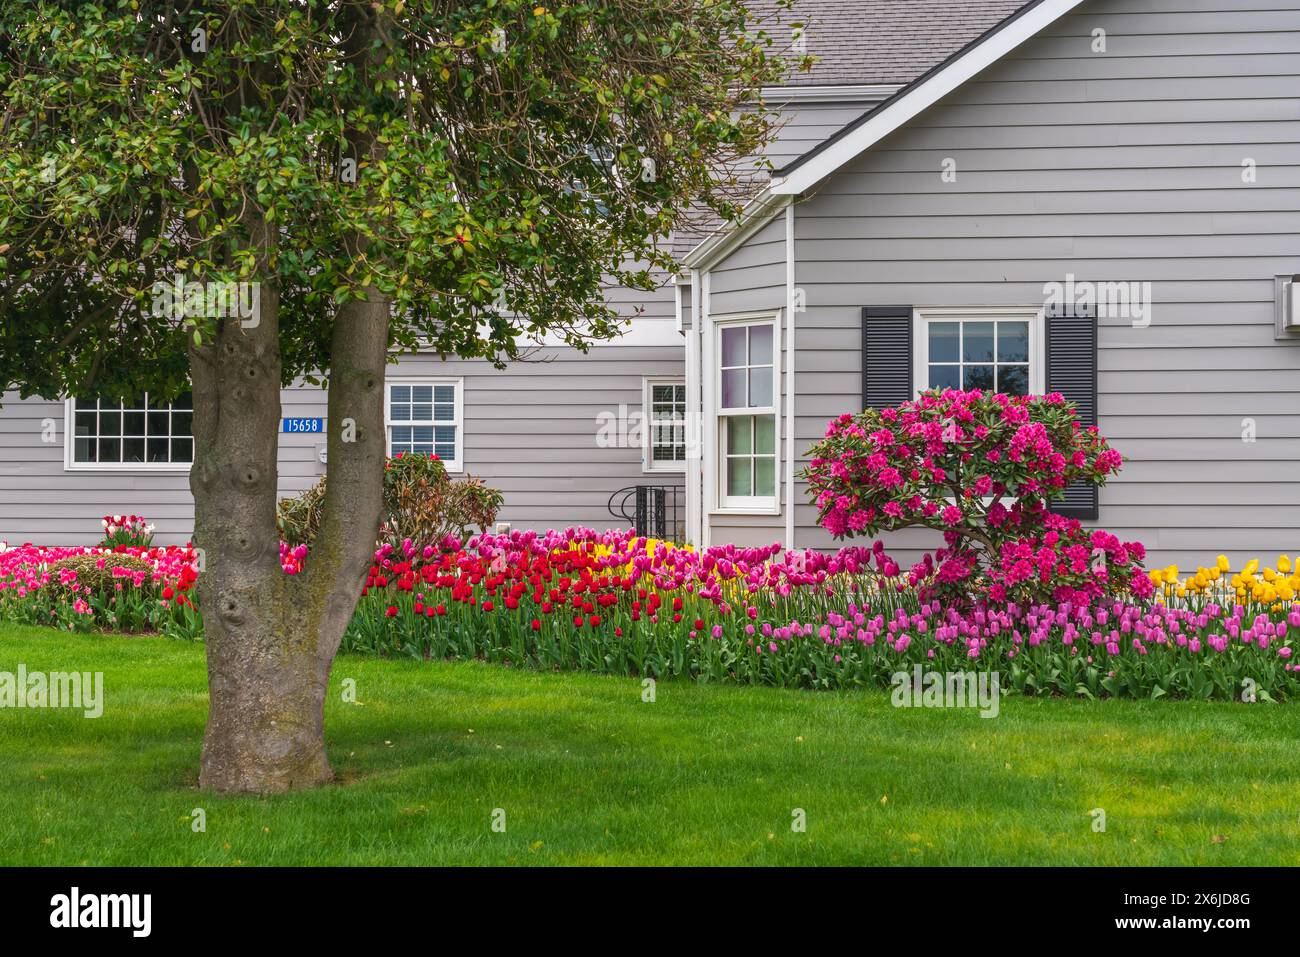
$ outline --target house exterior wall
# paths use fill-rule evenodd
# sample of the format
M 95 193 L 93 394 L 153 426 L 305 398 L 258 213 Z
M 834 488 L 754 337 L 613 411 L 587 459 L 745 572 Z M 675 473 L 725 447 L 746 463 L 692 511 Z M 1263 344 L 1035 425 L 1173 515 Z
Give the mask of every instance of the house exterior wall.
M 542 348 L 502 371 L 481 360 L 440 360 L 434 355 L 405 356 L 389 370 L 389 378 L 464 377 L 463 452 L 465 471 L 504 491 L 505 505 L 497 518 L 519 528 L 565 527 L 573 523 L 601 528 L 625 525 L 608 514 L 608 498 L 616 489 L 635 484 L 682 485 L 681 472 L 643 472 L 640 446 L 600 447 L 597 442 L 598 415 L 642 412 L 644 377 L 682 377 L 684 369 L 682 341 L 672 317 L 638 320 L 636 343 L 595 346 L 584 356 L 569 348 Z M 110 513 L 140 513 L 155 524 L 158 544 L 184 543 L 192 533 L 193 505 L 186 471 L 72 471 L 65 469 L 64 402 L 5 395 L 0 410 L 0 541 L 51 544 L 92 544 L 100 538 L 100 517 Z M 324 446 L 323 435 L 281 434 L 278 459 L 280 496 L 295 494 L 312 485 L 326 471 L 317 454 Z M 326 417 L 325 392 L 313 387 L 295 386 L 281 391 L 283 417 Z M 55 422 L 56 441 L 43 442 L 45 419 Z
M 1127 318 L 1103 315 L 1099 322 L 1098 382 L 1100 429 L 1129 460 L 1118 479 L 1101 491 L 1098 525 L 1147 544 L 1155 563 L 1204 564 L 1223 551 L 1234 559 L 1296 548 L 1300 537 L 1300 341 L 1274 339 L 1274 275 L 1300 273 L 1300 11 L 1293 0 L 1253 0 L 1231 5 L 1203 0 L 1100 0 L 1085 3 L 838 171 L 794 205 L 795 285 L 806 295 L 807 310 L 797 315 L 796 446 L 801 453 L 820 437 L 832 415 L 861 409 L 861 308 L 868 305 L 1043 306 L 1045 282 L 1066 280 L 1151 282 L 1151 326 L 1137 329 Z M 713 268 L 710 313 L 783 304 L 778 218 Z M 800 482 L 794 499 L 797 545 L 831 547 Z M 888 543 L 906 560 L 934 540 L 904 533 Z M 766 539 L 771 517 L 726 518 L 727 534 L 738 524 Z M 1092 52 L 1092 31 L 1106 30 L 1106 53 Z M 939 176 L 946 158 L 956 160 L 956 182 Z M 1257 164 L 1256 182 L 1243 182 L 1242 162 Z M 1257 441 L 1241 440 L 1246 418 L 1255 422 Z

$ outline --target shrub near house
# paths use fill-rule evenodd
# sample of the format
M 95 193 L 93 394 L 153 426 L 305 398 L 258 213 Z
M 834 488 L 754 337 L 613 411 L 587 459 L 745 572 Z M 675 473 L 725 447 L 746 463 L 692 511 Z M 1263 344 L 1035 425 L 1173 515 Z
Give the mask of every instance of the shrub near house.
M 1085 531 L 1079 522 L 1049 513 L 1048 507 L 1076 483 L 1103 485 L 1122 465 L 1122 458 L 1093 427 L 1080 428 L 1073 406 L 1060 395 L 1022 396 L 948 389 L 928 392 L 895 408 L 871 409 L 831 421 L 824 439 L 810 451 L 811 461 L 805 474 L 822 523 L 836 538 L 876 534 L 920 526 L 941 531 L 946 545 L 914 567 L 910 582 L 921 589 L 921 597 L 938 597 L 951 602 L 984 600 L 992 603 L 1046 601 L 1088 603 L 1103 596 L 1149 597 L 1153 589 L 1141 564 L 1146 552 L 1140 542 L 1122 542 L 1106 531 Z
M 385 464 L 383 511 L 378 542 L 399 543 L 408 539 L 420 545 L 435 545 L 450 536 L 466 537 L 472 530 L 486 531 L 494 522 L 503 501 L 502 493 L 473 477 L 453 481 L 437 454 L 407 455 L 400 452 Z M 319 527 L 326 490 L 326 478 L 322 477 L 316 484 L 299 496 L 281 500 L 276 517 L 283 540 L 292 546 L 310 546 Z

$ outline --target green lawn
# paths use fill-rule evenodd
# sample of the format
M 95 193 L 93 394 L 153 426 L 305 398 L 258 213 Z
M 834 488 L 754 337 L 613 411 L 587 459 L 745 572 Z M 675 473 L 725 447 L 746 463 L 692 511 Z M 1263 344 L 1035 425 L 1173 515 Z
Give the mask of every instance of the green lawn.
M 478 664 L 439 664 L 340 658 L 326 721 L 338 786 L 269 799 L 223 798 L 198 791 L 195 781 L 206 702 L 202 647 L 163 639 L 63 635 L 43 629 L 0 626 L 0 671 L 103 671 L 106 713 L 91 721 L 72 711 L 0 710 L 0 864 L 225 864 L 1300 864 L 1300 711 L 1287 706 L 1009 699 L 995 720 L 970 711 L 893 709 L 884 692 L 826 693 L 660 683 L 655 703 L 644 703 L 636 680 L 585 675 L 531 673 Z M 343 703 L 338 689 L 345 678 L 356 679 L 358 704 Z M 206 809 L 206 833 L 191 830 L 191 811 Z M 506 833 L 490 829 L 494 808 L 506 810 Z M 791 831 L 794 808 L 806 811 L 806 833 Z M 1106 833 L 1092 831 L 1094 808 L 1106 810 Z

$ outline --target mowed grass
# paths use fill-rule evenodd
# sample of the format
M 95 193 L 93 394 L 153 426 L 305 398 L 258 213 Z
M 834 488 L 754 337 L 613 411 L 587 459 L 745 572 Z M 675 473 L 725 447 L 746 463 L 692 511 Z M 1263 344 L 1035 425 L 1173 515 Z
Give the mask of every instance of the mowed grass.
M 218 797 L 195 786 L 207 697 L 202 647 L 163 639 L 65 635 L 42 629 L 0 626 L 0 671 L 103 671 L 106 712 L 92 721 L 72 711 L 0 709 L 0 863 L 29 865 L 574 864 L 790 865 L 1065 864 L 1300 864 L 1300 711 L 1288 706 L 1006 699 L 995 720 L 964 710 L 894 709 L 886 692 L 821 693 L 660 682 L 655 703 L 643 703 L 640 681 L 591 675 L 524 672 L 495 666 L 342 658 L 336 663 L 326 720 L 338 785 L 272 798 Z M 343 680 L 356 680 L 357 704 L 342 701 Z M 505 833 L 492 831 L 494 808 L 505 811 Z M 195 808 L 206 813 L 206 832 L 191 828 Z M 1105 833 L 1093 831 L 1094 808 L 1105 811 Z M 806 814 L 806 831 L 792 830 L 795 808 Z

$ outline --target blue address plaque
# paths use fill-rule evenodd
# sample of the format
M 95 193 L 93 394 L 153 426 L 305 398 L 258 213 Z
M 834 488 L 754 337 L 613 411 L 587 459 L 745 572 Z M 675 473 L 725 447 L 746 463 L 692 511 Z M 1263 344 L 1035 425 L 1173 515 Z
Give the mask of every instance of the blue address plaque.
M 285 433 L 310 434 L 322 433 L 324 429 L 322 418 L 283 418 L 281 431 Z

